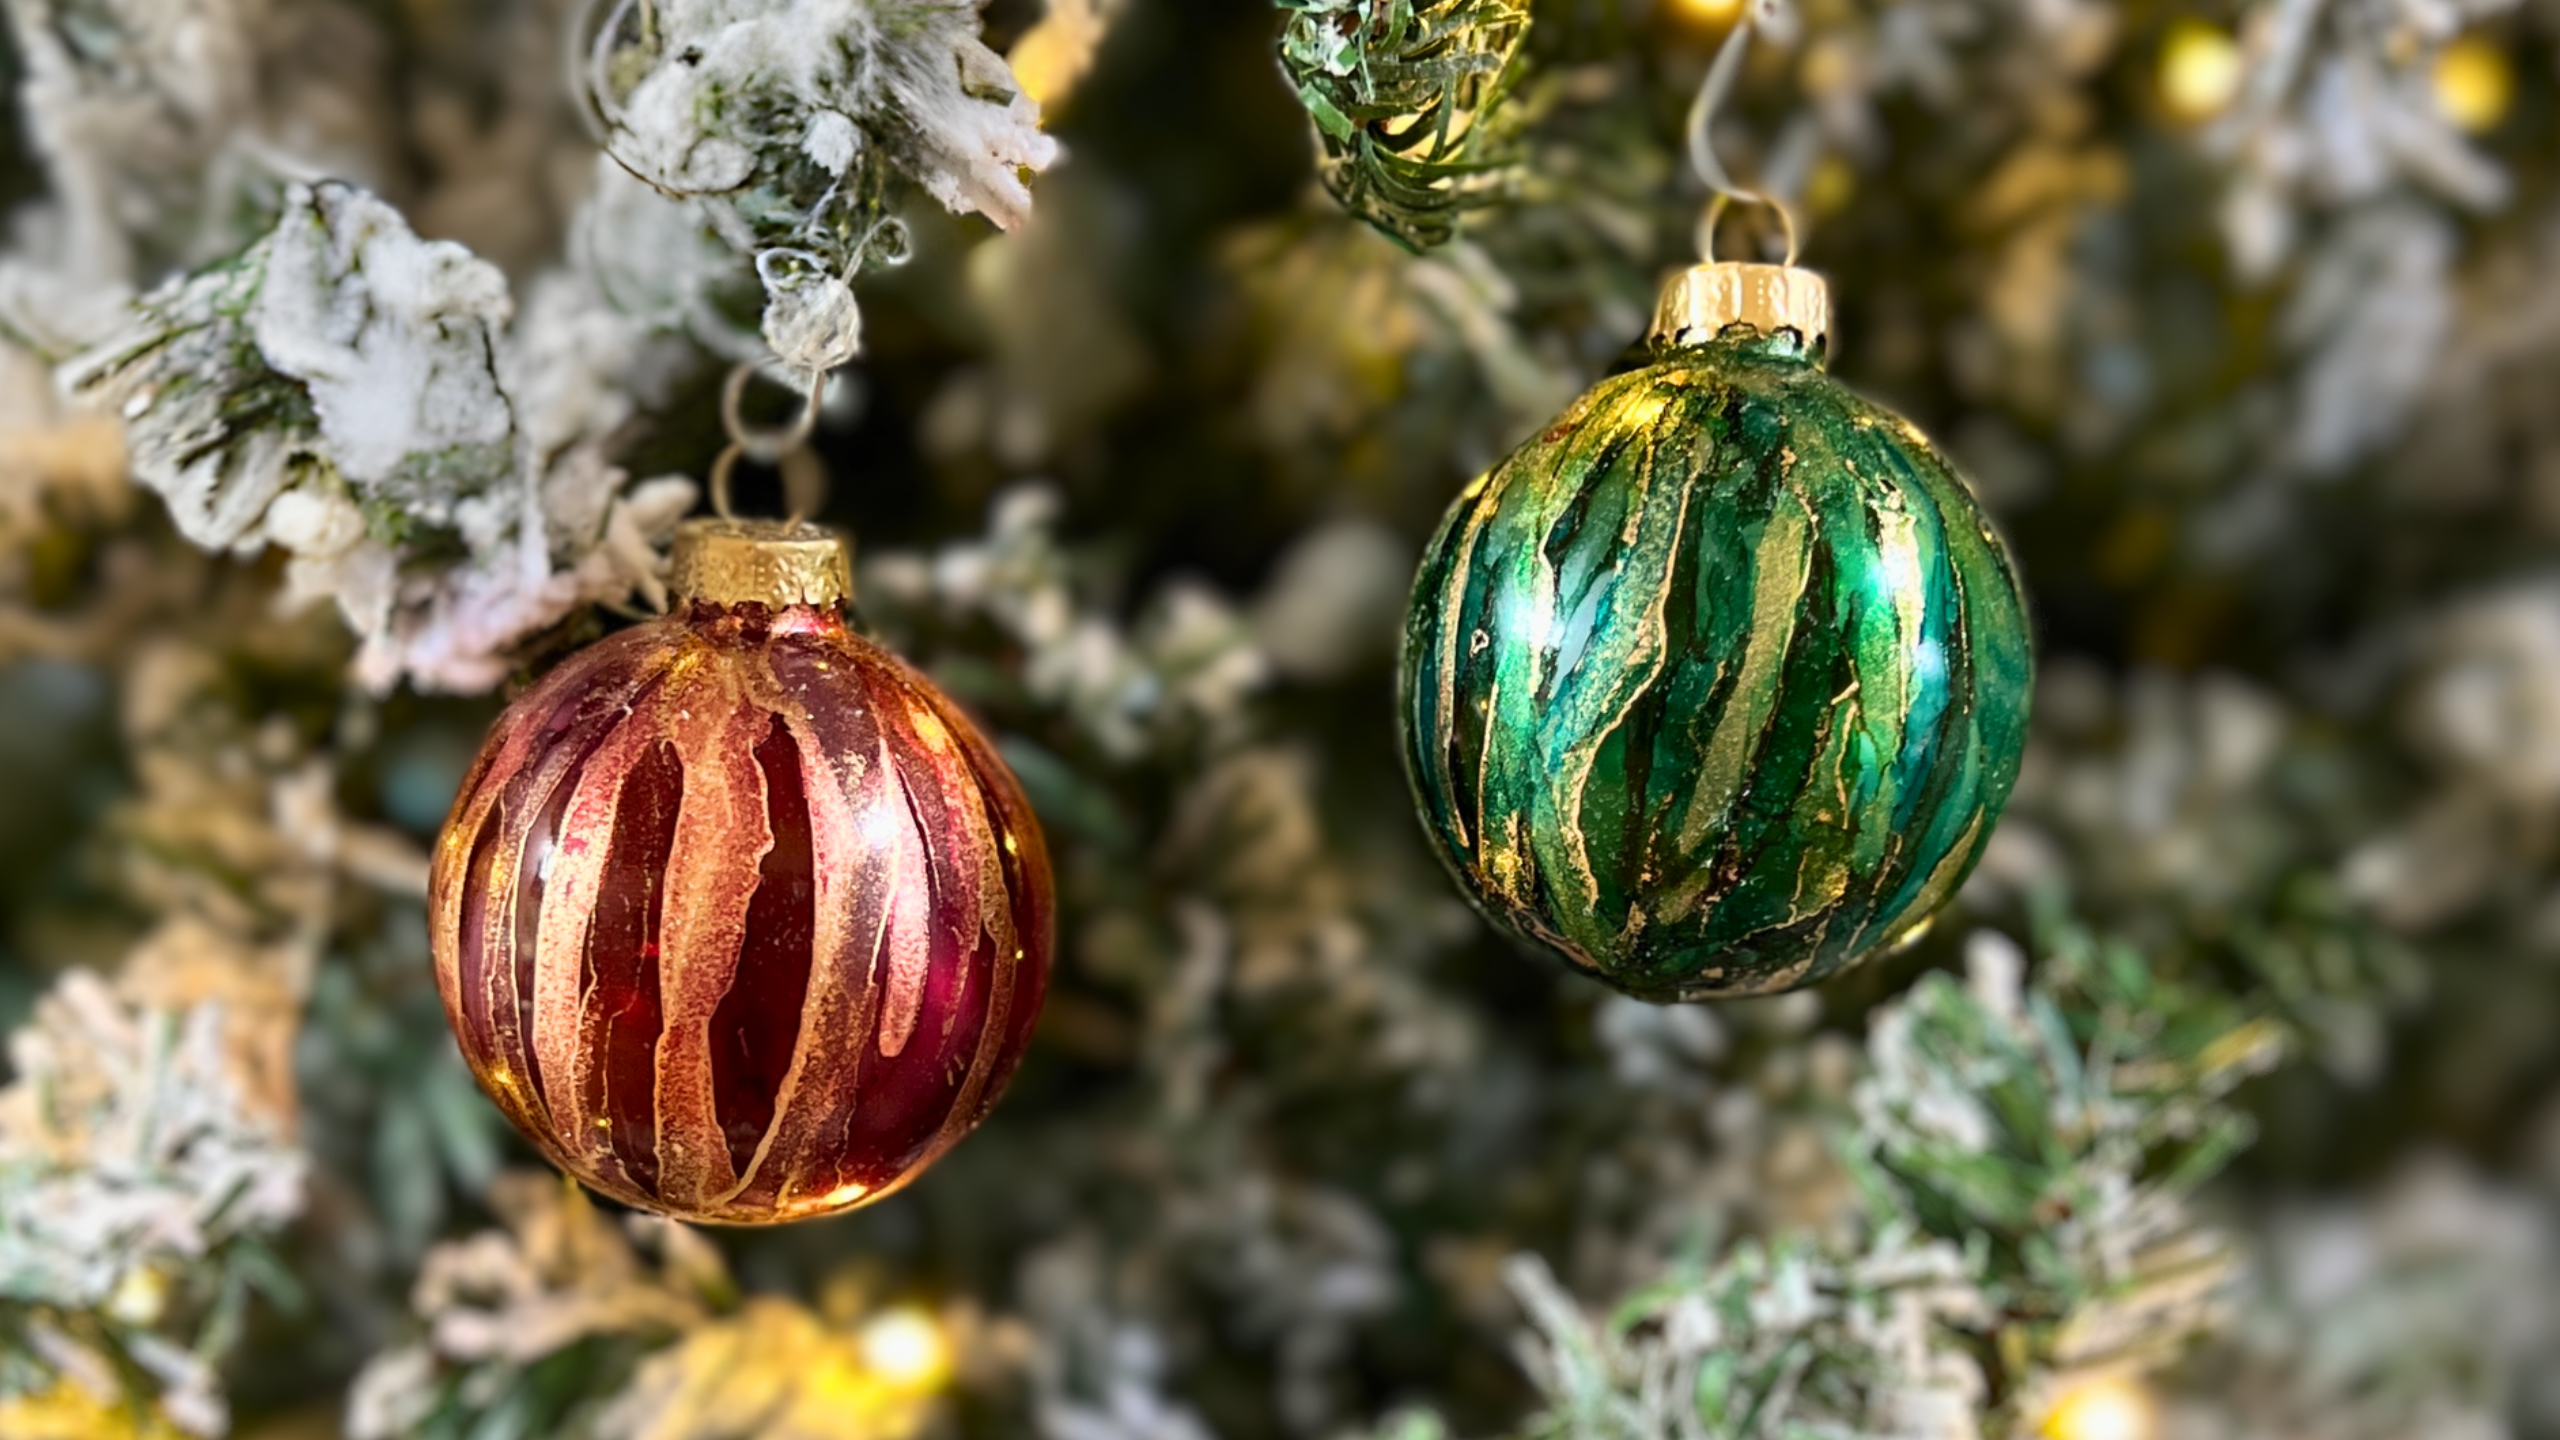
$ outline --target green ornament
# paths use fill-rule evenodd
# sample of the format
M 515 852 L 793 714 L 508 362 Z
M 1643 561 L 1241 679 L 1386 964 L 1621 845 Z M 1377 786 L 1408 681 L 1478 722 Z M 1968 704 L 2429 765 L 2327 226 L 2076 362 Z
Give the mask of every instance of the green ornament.
M 1723 263 L 1692 269 L 1665 294 L 1650 367 L 1607 380 L 1458 497 L 1420 566 L 1406 626 L 1399 709 L 1406 764 L 1424 825 L 1447 866 L 1490 919 L 1631 995 L 1666 1001 L 1773 993 L 1816 982 L 1919 934 L 1979 859 L 2018 774 L 2033 667 L 2024 597 L 2005 548 L 1956 471 L 1910 423 L 1862 399 L 1824 371 L 1829 305 L 1819 277 L 1790 267 Z

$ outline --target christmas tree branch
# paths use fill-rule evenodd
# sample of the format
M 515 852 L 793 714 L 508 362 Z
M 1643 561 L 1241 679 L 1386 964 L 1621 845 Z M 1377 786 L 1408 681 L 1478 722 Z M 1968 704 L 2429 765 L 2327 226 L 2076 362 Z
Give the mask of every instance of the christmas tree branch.
M 50 11 L 21 16 L 42 58 L 29 99 L 66 137 L 55 167 L 70 215 L 92 230 L 134 216 L 146 245 L 94 248 L 79 261 L 189 253 L 176 229 L 206 207 L 271 217 L 234 255 L 197 266 L 130 306 L 57 314 L 33 284 L 8 290 L 7 331 L 63 365 L 64 385 L 123 425 L 137 478 L 166 499 L 183 536 L 211 550 L 288 552 L 291 597 L 334 600 L 363 641 L 356 672 L 367 685 L 482 691 L 508 672 L 511 648 L 586 603 L 657 598 L 658 548 L 693 492 L 673 479 L 633 488 L 603 452 L 605 439 L 681 367 L 666 352 L 682 336 L 814 374 L 853 358 L 861 330 L 849 283 L 865 261 L 895 256 L 904 243 L 887 209 L 892 178 L 907 178 L 950 207 L 1018 224 L 1029 206 L 1018 168 L 1046 165 L 1057 152 L 999 60 L 976 41 L 974 7 L 960 0 L 834 0 L 738 7 L 654 2 L 608 13 L 586 70 L 610 162 L 578 223 L 574 263 L 536 278 L 521 306 L 498 269 L 451 242 L 420 240 L 392 204 L 353 185 L 266 180 L 296 167 L 265 149 L 207 173 L 238 178 L 234 192 L 207 193 L 206 179 L 150 173 L 152 204 L 109 199 L 140 184 L 114 148 L 85 144 L 108 118 L 129 127 L 226 90 L 262 37 L 247 15 L 207 13 L 223 44 L 182 51 L 170 63 L 91 71 L 54 42 Z M 765 290 L 761 343 L 736 335 L 718 302 L 752 270 Z M 160 32 L 128 16 L 137 55 L 155 54 Z
M 1318 132 L 1325 184 L 1345 208 L 1412 250 L 1424 250 L 1450 241 L 1465 212 L 1498 201 L 1512 187 L 1515 158 L 1508 149 L 1515 129 L 1504 109 L 1531 14 L 1523 0 L 1276 0 L 1288 17 L 1280 42 L 1281 63 Z
M 1534 1255 L 1512 1261 L 1508 1277 L 1536 1332 L 1527 1359 L 1546 1404 L 1526 1433 L 1575 1440 L 1784 1435 L 1971 1438 L 2036 1426 L 2062 1393 L 2087 1376 L 2157 1369 L 2226 1313 L 2235 1247 L 2199 1222 L 2188 1197 L 2249 1135 L 2225 1097 L 2239 1080 L 2269 1069 L 2283 1051 L 2282 1031 L 2216 991 L 2163 981 L 2137 953 L 2050 916 L 2041 939 L 2049 954 L 2028 984 L 2017 947 L 1991 930 L 1971 937 L 1968 984 L 1933 973 L 1872 1017 L 1863 1076 L 1836 1131 L 1856 1199 L 1844 1226 L 1742 1239 L 1641 1289 L 1598 1322 L 1587 1317 Z

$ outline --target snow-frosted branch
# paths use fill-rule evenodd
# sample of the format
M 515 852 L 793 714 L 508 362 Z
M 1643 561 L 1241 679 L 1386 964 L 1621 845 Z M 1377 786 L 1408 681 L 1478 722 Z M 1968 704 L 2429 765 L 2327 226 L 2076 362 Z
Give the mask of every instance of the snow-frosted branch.
M 764 337 L 785 364 L 807 372 L 843 365 L 860 350 L 860 322 L 849 284 L 865 263 L 901 257 L 905 236 L 885 208 L 890 172 L 903 173 L 954 213 L 979 213 L 1008 230 L 1027 220 L 1031 200 L 1021 172 L 1047 167 L 1060 152 L 1003 60 L 978 40 L 975 0 L 623 0 L 609 11 L 584 58 L 589 94 L 609 155 L 669 196 L 695 200 L 714 229 L 754 262 L 765 289 Z

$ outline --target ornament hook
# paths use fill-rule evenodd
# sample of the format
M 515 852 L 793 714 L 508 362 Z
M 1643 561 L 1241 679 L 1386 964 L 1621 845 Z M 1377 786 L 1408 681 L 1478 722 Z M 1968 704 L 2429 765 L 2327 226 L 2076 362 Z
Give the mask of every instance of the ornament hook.
M 1698 225 L 1697 240 L 1702 260 L 1712 264 L 1715 260 L 1715 240 L 1717 228 L 1724 211 L 1735 198 L 1766 204 L 1778 214 L 1785 243 L 1784 267 L 1796 267 L 1799 254 L 1798 234 L 1790 207 L 1780 202 L 1755 195 L 1731 196 L 1719 192 L 1710 201 Z
M 730 441 L 713 463 L 709 477 L 710 496 L 715 513 L 723 519 L 736 519 L 732 509 L 732 476 L 741 457 L 776 467 L 781 475 L 790 524 L 797 526 L 823 506 L 828 479 L 823 461 L 805 444 L 813 431 L 824 392 L 825 372 L 811 372 L 808 391 L 796 416 L 785 426 L 760 428 L 747 424 L 741 411 L 746 385 L 760 370 L 754 363 L 744 363 L 733 368 L 723 383 L 720 411 L 722 426 Z
M 1699 224 L 1697 237 L 1702 259 L 1713 262 L 1715 230 L 1726 206 L 1736 201 L 1767 206 L 1777 213 L 1786 243 L 1784 264 L 1794 266 L 1799 255 L 1799 236 L 1792 208 L 1783 199 L 1736 184 L 1713 149 L 1712 124 L 1736 82 L 1754 27 L 1775 10 L 1778 0 L 1753 0 L 1719 50 L 1689 110 L 1687 121 L 1687 146 L 1693 170 L 1714 194 Z

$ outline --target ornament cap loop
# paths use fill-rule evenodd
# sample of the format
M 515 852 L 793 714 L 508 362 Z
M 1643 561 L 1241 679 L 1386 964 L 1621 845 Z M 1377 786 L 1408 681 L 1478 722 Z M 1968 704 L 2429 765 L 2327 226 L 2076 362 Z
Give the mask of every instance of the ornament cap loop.
M 1770 337 L 1785 329 L 1797 332 L 1810 352 L 1827 348 L 1831 321 L 1828 285 L 1818 273 L 1797 266 L 1716 260 L 1686 269 L 1664 289 L 1649 338 L 1658 346 L 1673 348 L 1706 344 L 1732 325 L 1742 323 Z
M 675 598 L 723 606 L 758 604 L 778 609 L 793 606 L 835 607 L 847 602 L 853 590 L 849 545 L 837 532 L 807 523 L 695 518 L 678 526 L 671 552 L 669 587 Z

